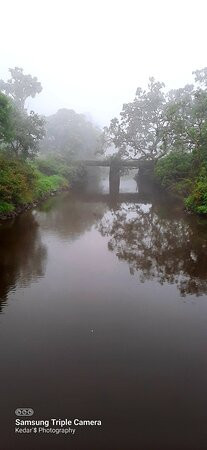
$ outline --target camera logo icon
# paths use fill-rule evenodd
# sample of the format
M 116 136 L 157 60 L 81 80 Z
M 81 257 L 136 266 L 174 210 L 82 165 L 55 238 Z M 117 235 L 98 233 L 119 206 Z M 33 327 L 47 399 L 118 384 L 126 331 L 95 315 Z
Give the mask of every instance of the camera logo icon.
M 34 410 L 31 408 L 17 408 L 15 411 L 15 415 L 18 416 L 32 416 L 34 414 Z

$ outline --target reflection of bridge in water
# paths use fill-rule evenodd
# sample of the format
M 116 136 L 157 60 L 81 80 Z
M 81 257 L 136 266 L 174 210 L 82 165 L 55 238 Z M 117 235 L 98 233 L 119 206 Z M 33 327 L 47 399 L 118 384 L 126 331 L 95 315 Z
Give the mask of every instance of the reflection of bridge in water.
M 97 193 L 86 193 L 84 196 L 84 202 L 87 203 L 96 203 L 101 202 L 106 204 L 110 207 L 115 207 L 121 204 L 122 203 L 128 203 L 137 204 L 135 203 L 147 204 L 151 203 L 152 199 L 151 201 L 149 194 L 141 194 L 137 192 L 138 193 L 119 193 L 115 196 L 111 195 L 111 193 L 107 194 Z
M 92 160 L 78 161 L 85 167 L 109 167 L 109 190 L 110 194 L 119 194 L 120 182 L 120 173 L 121 169 L 125 168 L 130 169 L 144 169 L 152 167 L 152 160 L 130 159 L 124 159 L 112 158 L 107 160 Z

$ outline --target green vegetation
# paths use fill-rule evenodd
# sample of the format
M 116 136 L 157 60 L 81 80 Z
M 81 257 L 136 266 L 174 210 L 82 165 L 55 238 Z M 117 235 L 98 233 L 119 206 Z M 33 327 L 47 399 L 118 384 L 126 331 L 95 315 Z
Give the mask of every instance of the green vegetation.
M 110 146 L 114 147 L 119 157 L 131 157 L 154 162 L 156 182 L 169 192 L 173 193 L 182 197 L 187 208 L 199 214 L 207 213 L 207 135 L 207 68 L 193 72 L 195 83 L 167 92 L 163 83 L 157 81 L 153 78 L 150 78 L 147 90 L 138 87 L 134 101 L 124 104 L 119 118 L 112 119 L 109 127 L 105 127 L 101 140 L 101 150 L 104 154 Z
M 33 111 L 28 112 L 25 107 L 26 100 L 30 97 L 35 97 L 42 89 L 40 82 L 38 82 L 36 77 L 32 77 L 23 73 L 23 69 L 16 67 L 13 69 L 9 69 L 12 77 L 6 82 L 0 79 L 0 148 L 6 148 L 8 154 L 16 158 L 31 159 L 35 157 L 39 150 L 39 145 L 45 134 L 45 120 Z
M 35 188 L 35 196 L 37 199 L 42 198 L 47 194 L 53 192 L 57 191 L 57 190 L 69 187 L 69 184 L 65 178 L 59 175 L 55 175 L 47 176 L 43 174 L 40 172 L 36 172 L 37 176 Z
M 192 188 L 192 155 L 188 153 L 184 152 L 172 151 L 170 154 L 164 157 L 157 161 L 155 168 L 155 173 L 156 179 L 160 181 L 161 186 L 169 191 L 169 192 L 181 195 L 186 195 L 190 193 Z
M 185 200 L 185 204 L 187 208 L 199 214 L 207 214 L 207 168 L 203 167 L 200 172 L 198 177 L 196 179 L 192 189 L 191 193 Z
M 37 201 L 45 198 L 49 195 L 58 191 L 68 189 L 73 187 L 78 188 L 82 187 L 85 182 L 85 171 L 82 166 L 73 167 L 69 167 L 68 164 L 61 159 L 61 161 L 57 158 L 53 158 L 43 159 L 39 158 L 32 162 L 12 158 L 4 153 L 6 152 L 1 152 L 0 157 L 0 214 L 6 214 L 11 212 L 20 206 L 20 208 Z
M 104 153 L 109 148 L 115 149 L 114 158 L 131 157 L 153 162 L 151 172 L 144 175 L 155 179 L 158 184 L 169 192 L 182 197 L 186 207 L 196 213 L 207 214 L 207 68 L 194 72 L 194 84 L 167 92 L 163 83 L 150 78 L 147 90 L 138 87 L 134 101 L 124 104 L 119 118 L 112 119 L 109 127 L 105 127 L 101 137 L 99 129 L 82 114 L 78 114 L 71 109 L 62 108 L 46 119 L 32 111 L 28 112 L 25 106 L 27 99 L 41 92 L 42 87 L 37 78 L 23 73 L 23 69 L 16 67 L 10 70 L 11 78 L 6 82 L 0 79 L 0 212 L 9 212 L 21 205 L 25 205 L 59 190 L 76 186 L 82 188 L 86 180 L 85 167 L 77 164 L 77 160 L 91 159 L 96 151 L 98 138 L 100 151 Z
M 3 201 L 0 201 L 0 214 L 5 215 L 3 214 L 7 214 L 13 212 L 15 208 L 14 205 L 11 204 Z
M 71 188 L 75 188 L 80 189 L 85 185 L 86 181 L 86 173 L 85 168 L 81 165 L 76 165 L 72 162 L 69 163 L 67 159 L 62 156 L 58 156 L 50 155 L 51 156 L 37 158 L 34 163 L 31 164 L 35 167 L 37 171 L 36 173 L 41 173 L 50 178 L 57 175 L 61 178 L 62 182 L 66 180 L 69 184 Z
M 67 109 L 61 109 L 55 114 L 45 119 L 32 111 L 28 112 L 25 106 L 27 99 L 35 96 L 43 90 L 41 84 L 36 77 L 24 73 L 22 68 L 9 69 L 11 77 L 8 81 L 0 80 L 0 214 L 5 215 L 44 198 L 51 194 L 61 190 L 75 187 L 82 188 L 86 181 L 86 173 L 83 166 L 74 163 L 75 160 L 86 159 L 94 155 L 96 148 L 96 140 L 100 133 L 99 129 L 94 125 L 83 115 Z
M 6 142 L 4 143 L 8 143 L 11 139 L 13 133 L 12 118 L 12 106 L 8 97 L 2 93 L 0 91 L 0 144 Z
M 1 212 L 7 211 L 13 207 L 22 204 L 32 201 L 32 194 L 34 189 L 35 179 L 34 173 L 32 169 L 29 165 L 22 161 L 18 160 L 14 160 L 1 155 L 0 158 L 0 206 Z
M 155 167 L 155 176 L 158 183 L 168 191 L 183 198 L 186 208 L 198 214 L 207 214 L 207 161 L 203 155 L 201 160 L 201 164 L 197 164 L 194 153 L 172 152 L 158 161 Z
M 38 170 L 36 163 L 29 163 L 22 160 L 13 159 L 2 154 L 0 157 L 0 213 L 8 213 L 15 210 L 15 208 L 29 204 L 42 198 L 51 193 L 61 189 L 65 189 L 69 187 L 69 180 L 58 173 L 58 168 L 55 175 L 46 175 Z

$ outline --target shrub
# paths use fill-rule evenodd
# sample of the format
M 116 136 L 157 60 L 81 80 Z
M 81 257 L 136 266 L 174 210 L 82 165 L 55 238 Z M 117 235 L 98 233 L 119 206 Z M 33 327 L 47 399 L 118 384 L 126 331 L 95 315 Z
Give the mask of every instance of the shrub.
M 55 192 L 60 189 L 67 188 L 70 186 L 83 186 L 85 170 L 80 166 L 72 167 L 65 162 L 56 158 L 52 158 L 47 160 L 39 159 L 34 162 L 27 162 L 19 159 L 15 159 L 4 152 L 0 152 L 0 213 L 6 213 L 12 211 L 16 206 L 26 204 L 38 199 L 43 198 L 50 192 Z
M 155 176 L 162 186 L 170 190 L 176 191 L 176 184 L 180 192 L 183 185 L 184 190 L 188 192 L 190 185 L 191 180 L 190 179 L 192 168 L 192 155 L 185 152 L 173 151 L 168 155 L 164 157 L 158 161 L 155 167 Z
M 65 178 L 69 182 L 72 187 L 76 187 L 81 188 L 86 181 L 86 171 L 84 167 L 76 163 L 74 166 L 62 157 L 51 156 L 47 158 L 38 158 L 35 162 L 33 166 L 40 172 L 44 174 L 49 176 L 54 175 L 58 175 Z
M 46 175 L 52 175 L 57 174 L 59 164 L 56 158 L 51 158 L 53 157 L 45 159 L 39 158 L 35 161 L 35 167 L 41 172 Z
M 15 205 L 22 204 L 29 202 L 32 198 L 32 194 L 35 182 L 35 175 L 33 169 L 27 164 L 23 161 L 9 158 L 5 158 L 2 154 L 0 157 L 0 201 Z
M 194 185 L 191 195 L 185 200 L 185 204 L 187 208 L 199 214 L 207 214 L 207 170 L 205 166 L 203 166 L 197 179 Z

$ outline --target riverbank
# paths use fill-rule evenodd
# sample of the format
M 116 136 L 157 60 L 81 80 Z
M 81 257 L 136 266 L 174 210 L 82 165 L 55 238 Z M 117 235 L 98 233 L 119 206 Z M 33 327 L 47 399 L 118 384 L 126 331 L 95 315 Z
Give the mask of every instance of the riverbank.
M 1 154 L 0 159 L 0 220 L 6 220 L 14 218 L 19 214 L 38 205 L 40 203 L 50 197 L 61 192 L 70 190 L 75 187 L 81 187 L 85 180 L 85 176 L 84 169 L 80 167 L 75 168 L 64 161 L 58 158 L 38 159 L 34 162 L 26 162 L 22 160 L 14 159 Z
M 182 200 L 186 211 L 199 215 L 207 216 L 207 160 L 206 149 L 200 156 L 199 161 L 194 153 L 175 151 L 162 158 L 156 163 L 153 175 L 156 183 L 168 193 L 173 195 Z
M 51 197 L 52 197 L 61 193 L 64 192 L 70 191 L 70 187 L 68 185 L 68 188 L 62 188 L 55 190 L 49 192 L 37 200 L 30 203 L 25 204 L 17 206 L 15 209 L 9 212 L 5 213 L 0 213 L 0 221 L 3 221 L 13 219 L 19 215 L 20 214 L 26 211 L 36 207 L 44 201 Z

